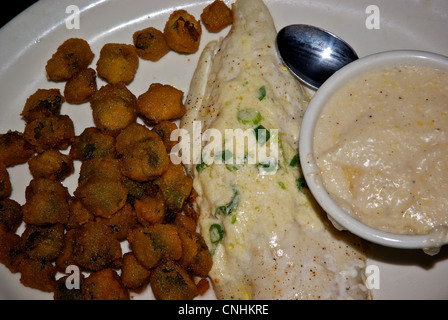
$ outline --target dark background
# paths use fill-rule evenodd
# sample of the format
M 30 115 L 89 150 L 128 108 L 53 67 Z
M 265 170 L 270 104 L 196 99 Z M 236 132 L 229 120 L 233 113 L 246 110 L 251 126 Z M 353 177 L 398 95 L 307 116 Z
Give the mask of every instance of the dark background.
M 11 3 L 7 3 L 9 4 L 4 3 L 5 7 L 1 10 L 0 17 L 0 28 L 2 27 L 12 19 L 19 14 L 28 7 L 34 3 L 38 1 L 36 0 L 15 0 Z

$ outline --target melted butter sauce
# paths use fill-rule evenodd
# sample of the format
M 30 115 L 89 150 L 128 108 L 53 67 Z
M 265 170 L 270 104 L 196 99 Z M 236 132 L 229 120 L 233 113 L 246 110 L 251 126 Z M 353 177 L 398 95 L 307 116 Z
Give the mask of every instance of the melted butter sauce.
M 448 73 L 426 67 L 408 66 L 397 67 L 373 71 L 354 79 L 337 92 L 327 104 L 317 124 L 314 145 L 316 159 L 326 186 L 335 199 L 354 216 L 366 224 L 385 231 L 402 234 L 425 234 L 438 227 L 448 226 Z

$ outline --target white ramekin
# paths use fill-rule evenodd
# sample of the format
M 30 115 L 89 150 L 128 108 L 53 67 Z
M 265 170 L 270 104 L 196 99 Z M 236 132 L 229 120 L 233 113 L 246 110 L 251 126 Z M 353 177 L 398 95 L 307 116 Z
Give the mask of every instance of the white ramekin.
M 350 80 L 362 74 L 375 69 L 398 65 L 421 65 L 435 68 L 448 72 L 448 57 L 424 51 L 406 50 L 397 50 L 373 54 L 359 59 L 342 68 L 329 78 L 317 91 L 313 97 L 306 111 L 301 127 L 299 145 L 301 165 L 308 187 L 318 203 L 327 214 L 329 218 L 337 228 L 347 230 L 366 240 L 385 246 L 407 249 L 424 249 L 437 248 L 448 243 L 448 226 L 440 228 L 437 232 L 425 235 L 405 235 L 386 232 L 375 229 L 361 222 L 340 208 L 325 189 L 320 176 L 320 171 L 316 164 L 313 154 L 313 143 L 315 126 L 326 103 L 333 94 Z

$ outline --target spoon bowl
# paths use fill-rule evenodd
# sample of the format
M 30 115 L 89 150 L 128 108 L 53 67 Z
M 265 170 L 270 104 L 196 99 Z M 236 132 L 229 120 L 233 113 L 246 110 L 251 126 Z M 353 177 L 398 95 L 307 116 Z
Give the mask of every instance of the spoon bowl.
M 294 76 L 312 88 L 317 89 L 334 73 L 349 63 L 358 59 L 358 56 L 352 47 L 339 37 L 323 29 L 309 25 L 299 24 L 293 24 L 285 27 L 278 32 L 276 39 L 276 47 L 282 61 Z

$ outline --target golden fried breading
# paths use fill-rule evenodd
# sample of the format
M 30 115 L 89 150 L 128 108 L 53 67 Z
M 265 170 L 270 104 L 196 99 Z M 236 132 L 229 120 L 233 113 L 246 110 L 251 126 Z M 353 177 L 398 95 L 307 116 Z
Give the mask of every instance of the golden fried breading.
M 157 124 L 165 120 L 175 120 L 180 118 L 186 113 L 186 109 L 182 101 L 183 96 L 183 92 L 170 85 L 165 85 L 158 83 L 153 83 L 146 92 L 140 95 L 137 100 L 137 110 L 151 124 Z
M 22 247 L 24 251 L 30 258 L 42 261 L 55 261 L 64 246 L 64 227 L 62 224 L 58 224 L 43 226 L 36 226 L 28 224 L 21 236 L 22 240 Z
M 165 300 L 192 300 L 198 293 L 198 291 L 195 284 L 187 272 L 176 262 L 168 259 L 163 261 L 162 263 L 155 268 L 150 277 L 150 284 L 156 299 Z
M 121 279 L 115 271 L 109 268 L 91 273 L 83 282 L 81 288 L 84 295 L 85 299 L 90 300 L 129 300 L 129 293 L 122 283 Z
M 58 47 L 57 50 L 49 60 L 48 60 L 45 68 L 47 73 L 47 78 L 51 81 L 64 81 L 68 80 L 76 73 L 88 67 L 92 61 L 94 56 L 87 41 L 79 38 L 70 38 Z
M 23 134 L 17 131 L 9 131 L 4 134 L 0 134 L 0 162 L 4 164 L 7 168 L 13 166 L 27 162 L 29 158 L 33 155 L 34 151 L 32 146 L 26 140 Z
M 20 269 L 21 275 L 20 282 L 25 286 L 37 289 L 42 291 L 49 292 L 53 292 L 56 288 L 56 280 L 55 278 L 57 270 L 56 269 L 51 262 L 44 262 L 28 258 L 23 260 L 20 265 Z
M 232 10 L 221 0 L 215 0 L 214 2 L 205 7 L 201 15 L 201 20 L 204 25 L 209 32 L 219 32 L 227 26 L 233 23 L 233 17 Z
M 27 259 L 26 255 L 22 250 L 22 244 L 20 236 L 13 232 L 4 232 L 0 227 L 0 263 L 4 264 L 12 273 L 16 273 L 20 271 L 20 266 L 23 259 Z
M 152 224 L 163 222 L 165 217 L 165 204 L 163 199 L 159 197 L 144 197 L 143 199 L 134 201 L 134 206 L 138 220 L 141 225 L 145 226 L 154 225 Z
M 71 197 L 69 201 L 69 217 L 67 222 L 65 226 L 68 230 L 77 228 L 90 221 L 93 221 L 95 217 L 82 203 L 80 200 L 75 198 L 76 197 Z
M 112 158 L 115 157 L 115 138 L 108 134 L 95 127 L 89 127 L 84 129 L 82 133 L 74 138 L 72 146 L 70 150 L 70 156 L 75 160 L 79 160 L 83 161 L 94 158 L 103 157 L 108 157 Z
M 9 197 L 12 191 L 12 187 L 10 179 L 9 174 L 4 164 L 0 162 L 0 201 Z
M 109 84 L 104 86 L 99 90 L 93 94 L 90 100 L 94 122 L 97 127 L 107 133 L 114 136 L 118 134 L 123 129 L 132 123 L 136 121 L 137 115 L 136 103 L 137 101 L 136 97 L 127 88 L 122 82 L 114 85 Z
M 120 181 L 99 176 L 92 176 L 82 181 L 74 192 L 74 196 L 81 201 L 90 212 L 96 216 L 107 218 L 111 217 L 126 204 L 127 190 Z
M 160 137 L 155 133 L 151 132 L 152 136 L 146 139 L 133 144 L 130 148 L 128 148 L 121 159 L 121 173 L 127 177 L 140 182 L 151 180 L 160 176 L 167 170 L 170 161 L 164 145 Z
M 70 196 L 67 188 L 63 186 L 60 182 L 54 180 L 43 178 L 37 178 L 30 181 L 30 183 L 25 191 L 26 203 L 22 206 L 23 216 L 23 221 L 27 223 L 39 226 L 58 223 L 65 224 L 68 220 L 69 209 L 68 202 Z
M 182 243 L 176 226 L 169 224 L 161 224 L 159 223 L 151 226 L 133 229 L 128 235 L 128 241 L 138 261 L 145 267 L 150 269 L 156 266 L 162 258 L 167 258 L 177 260 L 181 258 L 182 254 Z
M 129 178 L 125 176 L 123 176 L 122 180 L 123 184 L 128 191 L 127 202 L 131 204 L 132 205 L 134 205 L 135 201 L 143 198 L 148 195 L 148 187 L 150 187 L 151 183 L 150 181 L 139 182 Z
M 87 270 L 94 271 L 109 267 L 113 267 L 117 260 L 121 259 L 122 253 L 120 242 L 114 237 L 111 230 L 104 224 L 96 222 L 88 222 L 81 227 L 73 230 L 74 232 L 72 240 L 72 258 L 76 265 Z
M 0 225 L 3 225 L 7 232 L 15 232 L 22 222 L 23 215 L 22 211 L 22 207 L 17 201 L 8 198 L 0 201 Z
M 64 90 L 64 95 L 67 102 L 73 104 L 79 104 L 83 103 L 88 102 L 90 98 L 97 89 L 96 75 L 96 71 L 92 68 L 88 68 L 82 70 L 75 74 L 66 82 Z
M 30 182 L 25 191 L 25 198 L 28 202 L 33 196 L 38 195 L 42 193 L 51 193 L 56 195 L 62 199 L 68 200 L 70 196 L 67 188 L 61 184 L 61 182 L 46 178 L 33 178 Z
M 123 261 L 121 277 L 123 283 L 126 288 L 133 291 L 140 292 L 149 282 L 150 274 L 150 270 L 141 265 L 136 258 L 133 252 L 128 252 L 123 255 Z
M 166 42 L 164 34 L 160 30 L 150 27 L 138 31 L 133 34 L 133 41 L 135 46 L 137 50 L 139 57 L 146 60 L 157 61 L 170 51 L 170 49 Z
M 164 120 L 159 123 L 152 128 L 152 131 L 156 132 L 162 139 L 163 142 L 166 148 L 168 154 L 169 154 L 172 148 L 179 142 L 177 138 L 177 140 L 171 140 L 171 135 L 174 130 L 178 129 L 177 125 L 173 122 Z
M 97 222 L 104 224 L 110 228 L 114 237 L 118 240 L 122 241 L 126 240 L 129 231 L 134 228 L 137 227 L 138 223 L 137 217 L 134 209 L 130 203 L 126 203 L 123 207 L 110 218 L 102 218 Z
M 84 275 L 80 272 L 79 288 L 75 287 L 68 287 L 67 282 L 68 281 L 70 282 L 75 280 L 68 278 L 71 276 L 64 276 L 58 279 L 56 287 L 54 293 L 54 300 L 65 300 L 70 301 L 81 300 L 85 300 L 84 294 L 82 292 L 81 287 L 84 280 Z
M 75 240 L 76 232 L 81 228 L 74 228 L 76 229 L 71 229 L 66 231 L 65 235 L 64 244 L 62 249 L 61 252 L 57 258 L 55 262 L 55 265 L 58 271 L 65 273 L 66 272 L 66 268 L 71 265 L 75 265 L 75 260 L 73 256 L 74 245 L 75 246 L 76 245 Z
M 63 154 L 58 150 L 50 149 L 35 155 L 29 159 L 28 164 L 31 175 L 35 178 L 48 178 L 60 181 L 64 180 L 68 176 L 74 172 L 73 159 L 68 155 Z
M 100 52 L 100 56 L 97 62 L 97 71 L 98 75 L 110 84 L 117 84 L 121 82 L 128 84 L 133 80 L 139 64 L 139 58 L 137 54 L 136 49 L 133 45 L 117 43 L 107 43 L 102 48 Z
M 119 159 L 103 157 L 99 157 L 83 161 L 81 166 L 78 181 L 80 185 L 83 181 L 87 179 L 93 175 L 100 177 L 111 179 L 119 182 L 122 181 L 122 175 L 120 169 L 120 163 Z
M 206 244 L 204 240 L 200 234 L 194 231 L 188 231 L 187 229 L 180 227 L 179 230 L 179 235 L 182 241 L 182 246 L 183 254 L 179 262 L 182 267 L 191 274 L 202 277 L 206 277 L 208 274 L 213 264 L 210 253 Z
M 73 121 L 66 115 L 60 115 L 44 118 L 40 118 L 26 124 L 24 132 L 24 136 L 27 142 L 34 147 L 35 151 L 39 153 L 49 149 L 67 149 L 71 144 L 71 140 L 75 137 Z
M 131 124 L 121 131 L 116 138 L 116 150 L 119 155 L 123 155 L 129 147 L 138 142 L 154 136 L 149 128 L 143 125 L 136 122 Z
M 185 10 L 175 10 L 170 16 L 164 27 L 164 33 L 167 44 L 173 50 L 180 53 L 193 53 L 197 51 L 199 47 L 202 30 L 200 22 L 195 19 L 195 17 L 190 14 Z
M 40 118 L 43 118 L 58 115 L 60 114 L 62 104 L 65 100 L 61 94 L 59 89 L 39 89 L 34 93 L 28 97 L 22 112 L 21 115 L 26 122 L 30 122 Z
M 155 180 L 154 183 L 159 186 L 160 193 L 165 202 L 166 207 L 167 211 L 174 212 L 180 212 L 185 202 L 188 198 L 191 192 L 193 182 L 191 177 L 186 175 L 183 167 L 181 164 L 175 165 L 170 162 L 168 168 L 161 177 Z

